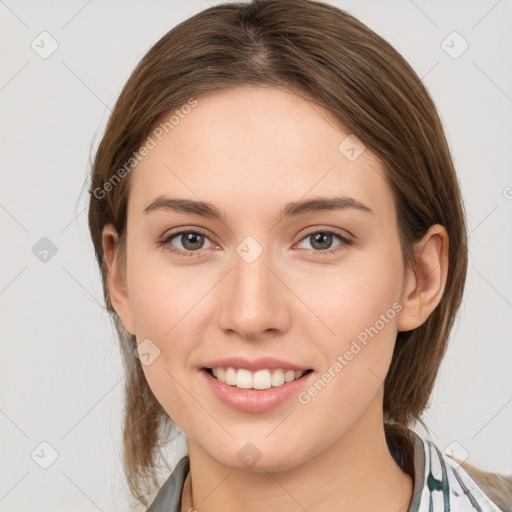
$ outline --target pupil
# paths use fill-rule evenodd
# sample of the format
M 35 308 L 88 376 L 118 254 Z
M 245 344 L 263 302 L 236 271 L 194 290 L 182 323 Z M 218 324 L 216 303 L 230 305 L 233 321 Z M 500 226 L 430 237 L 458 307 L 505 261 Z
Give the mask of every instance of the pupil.
M 199 242 L 202 242 L 201 241 L 202 235 L 194 233 L 189 233 L 185 235 L 184 234 L 185 242 L 185 243 L 182 242 L 185 248 L 194 250 L 200 248 L 201 244 Z M 199 244 L 199 247 L 197 247 L 198 242 Z
M 312 246 L 318 249 L 324 249 L 328 248 L 328 247 L 332 241 L 332 235 L 330 234 L 324 233 L 320 233 L 320 232 L 313 235 L 314 241 L 312 244 Z M 323 247 L 322 245 L 327 245 L 327 247 Z

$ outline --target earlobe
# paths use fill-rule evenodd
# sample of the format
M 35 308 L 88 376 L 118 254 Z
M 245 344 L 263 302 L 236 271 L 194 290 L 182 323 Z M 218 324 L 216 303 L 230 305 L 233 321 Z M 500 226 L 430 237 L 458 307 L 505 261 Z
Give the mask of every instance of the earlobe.
M 119 259 L 115 256 L 118 249 L 118 236 L 117 232 L 112 224 L 108 224 L 103 227 L 102 238 L 104 261 L 107 268 L 107 285 L 111 302 L 113 307 L 120 318 L 125 328 L 130 334 L 134 335 L 135 331 L 128 293 L 126 277 L 124 270 L 120 268 Z
M 445 288 L 448 270 L 448 253 L 449 241 L 447 232 L 443 226 L 438 224 L 431 226 L 423 238 L 415 246 L 415 267 L 407 270 L 402 300 L 402 309 L 398 317 L 398 331 L 409 331 L 422 325 L 434 310 L 441 300 Z

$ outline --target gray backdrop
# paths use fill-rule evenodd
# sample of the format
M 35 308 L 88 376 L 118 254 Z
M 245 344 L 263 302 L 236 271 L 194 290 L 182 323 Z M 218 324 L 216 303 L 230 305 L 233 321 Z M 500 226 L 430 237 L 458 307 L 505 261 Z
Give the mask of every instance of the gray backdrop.
M 1 386 L 0 409 L 1 442 L 0 511 L 129 510 L 120 461 L 123 373 L 114 332 L 103 307 L 101 285 L 87 228 L 85 181 L 90 151 L 95 151 L 110 110 L 122 87 L 141 55 L 169 29 L 214 1 L 71 1 L 65 2 L 0 0 L 1 40 L 0 88 L 2 159 L 2 185 L 0 189 L 0 214 L 3 252 L 0 280 L 1 343 L 0 366 Z M 470 457 L 470 461 L 486 470 L 512 473 L 512 346 L 510 333 L 512 325 L 512 152 L 512 1 L 360 1 L 331 2 L 355 15 L 388 40 L 409 60 L 432 94 L 443 118 L 465 196 L 471 236 L 470 267 L 464 303 L 425 418 L 438 447 Z M 169 449 L 170 465 L 184 453 L 183 438 L 174 451 Z

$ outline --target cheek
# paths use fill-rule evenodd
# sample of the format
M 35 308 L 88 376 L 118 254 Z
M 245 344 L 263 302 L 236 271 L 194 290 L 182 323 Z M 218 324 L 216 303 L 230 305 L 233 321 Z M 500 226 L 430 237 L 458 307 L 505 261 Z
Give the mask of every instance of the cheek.
M 157 398 L 174 421 L 174 416 L 182 418 L 186 411 L 186 407 L 180 409 L 179 414 L 174 414 L 179 408 L 187 371 L 186 364 L 189 352 L 190 341 L 195 336 L 193 330 L 195 325 L 191 320 L 201 309 L 200 298 L 207 293 L 208 286 L 204 279 L 191 285 L 190 274 L 165 264 L 162 258 L 155 258 L 153 254 L 146 254 L 141 251 L 133 250 L 128 256 L 128 287 L 132 314 L 138 344 L 144 343 L 151 354 L 151 363 L 142 365 L 148 384 Z
M 189 387 L 182 373 L 177 372 L 175 368 L 170 368 L 165 359 L 163 352 L 152 364 L 143 367 L 143 371 L 148 384 L 152 392 L 169 417 L 177 426 L 183 430 L 188 430 L 190 424 L 197 420 L 197 416 L 200 412 L 195 408 L 191 402 L 190 395 L 185 390 Z
M 359 336 L 364 342 L 365 334 L 370 330 L 375 333 L 374 327 L 387 338 L 396 327 L 397 311 L 401 308 L 399 304 L 403 279 L 403 272 L 400 251 L 386 252 L 374 251 L 374 252 L 354 258 L 350 265 L 338 265 L 322 275 L 313 275 L 309 278 L 296 279 L 297 283 L 302 281 L 298 295 L 302 296 L 310 308 L 323 323 L 334 337 L 336 348 L 341 348 L 349 341 L 355 339 Z M 333 346 L 332 340 L 325 346 Z
M 191 348 L 196 338 L 194 331 L 195 325 L 192 321 L 200 308 L 199 298 L 206 292 L 190 286 L 190 279 L 186 282 L 175 275 L 171 277 L 153 267 L 151 271 L 141 271 L 135 274 L 133 282 L 138 284 L 130 295 L 138 344 L 149 338 L 154 345 L 157 356 L 151 364 L 143 366 L 145 377 L 153 393 L 169 416 L 180 428 L 184 428 L 192 422 L 197 412 L 191 405 L 189 391 L 192 377 L 188 363 Z
M 188 313 L 198 306 L 202 296 L 206 294 L 210 286 L 209 281 L 202 278 L 197 278 L 197 272 L 191 271 L 191 267 L 179 267 L 166 262 L 164 248 L 152 251 L 133 250 L 128 279 L 130 301 L 137 337 L 143 336 L 148 337 L 153 336 L 163 342 L 175 336 L 175 332 L 189 323 Z
M 310 288 L 310 293 L 305 300 L 318 315 L 329 329 L 322 329 L 327 336 L 316 336 L 317 346 L 323 355 L 325 380 L 338 382 L 334 386 L 330 386 L 334 396 L 328 397 L 341 405 L 353 402 L 365 394 L 368 399 L 383 382 L 390 366 L 396 338 L 398 314 L 401 309 L 400 299 L 403 276 L 401 253 L 397 251 L 381 252 L 355 264 L 349 268 L 335 269 L 329 276 L 317 283 L 321 288 Z

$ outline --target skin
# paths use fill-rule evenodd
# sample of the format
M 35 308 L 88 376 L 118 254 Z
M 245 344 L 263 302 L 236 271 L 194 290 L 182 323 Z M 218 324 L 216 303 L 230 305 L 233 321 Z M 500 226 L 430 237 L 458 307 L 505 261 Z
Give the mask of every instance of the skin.
M 300 96 L 278 88 L 248 86 L 198 99 L 198 104 L 132 171 L 128 210 L 126 268 L 115 259 L 116 232 L 110 224 L 104 227 L 103 238 L 111 300 L 126 329 L 141 342 L 148 338 L 160 349 L 160 356 L 143 369 L 153 393 L 186 436 L 191 466 L 181 510 L 191 507 L 187 492 L 192 491 L 194 507 L 200 512 L 227 510 L 266 511 L 275 510 L 324 512 L 334 510 L 355 511 L 377 510 L 395 512 L 409 508 L 413 488 L 411 477 L 402 472 L 387 450 L 383 424 L 383 383 L 390 364 L 397 332 L 421 326 L 440 300 L 446 283 L 448 238 L 443 226 L 433 225 L 418 245 L 415 271 L 403 267 L 394 202 L 381 162 L 367 149 L 352 162 L 337 147 L 349 133 L 326 109 Z M 199 372 L 205 361 L 236 354 L 251 358 L 272 355 L 313 369 L 319 378 L 348 348 L 359 333 L 376 322 L 396 302 L 403 308 L 306 406 L 293 399 L 267 413 L 242 413 L 222 403 L 208 388 Z M 279 219 L 279 212 L 289 201 L 334 196 L 350 196 L 371 208 L 373 214 L 350 208 Z M 209 202 L 226 215 L 224 221 L 170 211 L 142 212 L 155 198 L 160 195 Z M 199 231 L 207 236 L 193 258 L 170 253 L 168 247 L 186 251 L 186 238 L 177 235 L 166 247 L 157 247 L 157 241 L 177 228 Z M 353 234 L 357 239 L 348 246 L 335 237 L 319 248 L 311 234 L 331 229 Z M 248 235 L 261 245 L 263 253 L 250 265 L 235 250 Z M 236 453 L 250 441 L 263 456 L 249 469 Z M 342 249 L 331 255 L 321 254 L 332 248 Z

